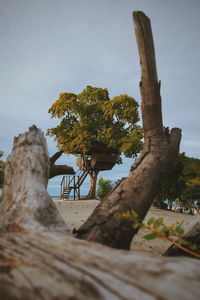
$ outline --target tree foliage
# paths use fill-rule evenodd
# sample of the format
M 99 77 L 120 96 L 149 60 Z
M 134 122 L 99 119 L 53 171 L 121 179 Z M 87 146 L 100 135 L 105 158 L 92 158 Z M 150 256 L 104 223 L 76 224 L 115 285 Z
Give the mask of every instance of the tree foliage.
M 121 162 L 121 154 L 123 154 L 127 157 L 134 157 L 141 149 L 142 144 L 141 140 L 143 135 L 141 127 L 136 124 L 139 121 L 138 104 L 135 99 L 125 94 L 110 99 L 109 94 L 107 89 L 88 86 L 79 94 L 69 93 L 61 93 L 57 101 L 50 107 L 49 112 L 52 118 L 60 118 L 61 120 L 59 125 L 53 128 L 48 129 L 47 134 L 54 137 L 57 142 L 59 149 L 69 154 L 79 154 L 81 155 L 90 153 L 92 148 L 95 143 L 99 143 L 105 145 L 109 150 L 111 154 L 115 154 L 119 162 Z
M 101 200 L 105 198 L 112 189 L 113 187 L 112 181 L 110 180 L 104 180 L 103 177 L 100 177 L 98 182 L 97 197 L 97 198 Z
M 165 206 L 164 201 L 168 201 L 169 207 L 174 201 L 177 203 L 181 210 L 185 209 L 189 209 L 195 206 L 198 206 L 200 201 L 200 159 L 187 157 L 185 153 L 181 153 L 178 158 L 173 167 L 171 172 L 171 176 L 170 176 L 163 181 L 158 192 L 154 202 L 155 205 L 161 207 Z

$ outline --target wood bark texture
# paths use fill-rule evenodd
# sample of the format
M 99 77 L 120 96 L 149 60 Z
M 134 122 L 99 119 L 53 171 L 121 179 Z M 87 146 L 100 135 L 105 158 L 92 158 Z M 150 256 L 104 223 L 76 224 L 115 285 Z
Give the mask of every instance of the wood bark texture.
M 108 247 L 74 238 L 60 233 L 44 232 L 30 232 L 26 234 L 13 232 L 11 233 L 0 233 L 1 242 L 0 253 L 0 298 L 7 300 L 33 300 L 50 299 L 97 300 L 101 299 L 112 300 L 117 300 L 121 299 L 125 300 L 157 300 L 171 299 L 182 300 L 195 300 L 199 299 L 200 293 L 199 285 L 200 275 L 200 261 L 189 258 L 148 257 L 121 250 L 112 249 Z
M 133 16 L 135 25 L 135 30 L 140 58 L 142 78 L 141 76 L 140 88 L 142 97 L 142 116 L 144 132 L 144 146 L 141 154 L 131 168 L 129 176 L 121 181 L 108 196 L 105 200 L 100 203 L 85 223 L 80 227 L 76 233 L 76 237 L 97 242 L 116 248 L 129 249 L 132 238 L 138 232 L 132 228 L 132 221 L 119 217 L 119 214 L 129 211 L 135 211 L 140 219 L 143 220 L 151 205 L 158 189 L 159 185 L 165 176 L 169 174 L 171 165 L 178 155 L 181 136 L 181 130 L 177 128 L 173 128 L 170 132 L 163 129 L 161 107 L 160 84 L 157 79 L 157 75 L 154 46 L 150 21 L 142 12 L 134 12 Z
M 34 126 L 30 127 L 28 132 L 21 134 L 14 139 L 14 143 L 12 153 L 8 158 L 5 168 L 5 175 L 3 195 L 0 205 L 1 216 L 0 223 L 1 230 L 10 231 L 43 230 L 54 230 L 67 233 L 68 231 L 64 221 L 60 215 L 55 205 L 49 196 L 46 189 L 49 175 L 49 161 L 46 143 L 42 132 Z

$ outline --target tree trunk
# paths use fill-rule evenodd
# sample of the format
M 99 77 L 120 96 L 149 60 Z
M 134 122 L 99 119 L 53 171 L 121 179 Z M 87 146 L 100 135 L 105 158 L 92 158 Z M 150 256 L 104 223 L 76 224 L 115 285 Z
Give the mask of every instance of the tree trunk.
M 174 127 L 171 131 L 163 129 L 161 108 L 160 81 L 158 83 L 155 57 L 153 40 L 150 21 L 142 12 L 135 12 L 133 16 L 135 24 L 135 28 L 140 58 L 142 78 L 141 77 L 140 87 L 142 99 L 142 116 L 144 132 L 144 146 L 141 155 L 132 166 L 130 171 L 130 175 L 119 183 L 103 202 L 100 203 L 88 219 L 79 229 L 75 234 L 79 238 L 97 242 L 116 248 L 129 249 L 133 237 L 137 232 L 132 226 L 132 221 L 128 219 L 120 218 L 119 213 L 130 211 L 135 211 L 140 219 L 143 220 L 153 202 L 155 196 L 159 186 L 164 177 L 168 175 L 172 164 L 178 155 L 181 136 L 181 130 Z
M 89 172 L 90 180 L 90 187 L 88 195 L 83 198 L 84 200 L 95 199 L 96 199 L 96 189 L 97 179 L 99 171 L 91 171 Z

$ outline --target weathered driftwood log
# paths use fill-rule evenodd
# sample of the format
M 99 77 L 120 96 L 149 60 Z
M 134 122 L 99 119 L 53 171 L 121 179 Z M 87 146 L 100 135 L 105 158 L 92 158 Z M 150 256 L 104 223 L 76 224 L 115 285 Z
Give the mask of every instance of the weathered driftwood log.
M 197 253 L 200 254 L 200 216 L 196 216 L 195 218 L 184 226 L 184 235 L 182 239 L 183 240 L 190 243 L 187 245 L 184 244 L 184 248 L 185 247 L 189 249 L 191 244 L 196 245 L 196 249 L 192 250 Z M 186 256 L 195 257 L 189 253 L 185 251 L 184 251 L 175 245 L 171 245 L 163 255 L 166 256 Z M 181 244 L 181 242 L 180 240 L 176 241 Z
M 14 143 L 12 153 L 8 158 L 5 169 L 5 175 L 3 195 L 0 205 L 1 216 L 0 223 L 1 230 L 10 231 L 15 231 L 38 230 L 46 228 L 48 230 L 54 230 L 62 232 L 68 232 L 65 224 L 54 204 L 48 194 L 46 189 L 49 175 L 49 161 L 46 144 L 43 135 L 40 130 L 33 126 L 28 130 L 30 131 L 20 135 L 14 139 Z
M 76 231 L 76 237 L 101 243 L 116 248 L 129 249 L 132 238 L 137 231 L 133 229 L 131 221 L 127 219 L 121 218 L 117 215 L 126 211 L 133 210 L 137 213 L 138 217 L 142 220 L 148 211 L 156 194 L 159 185 L 163 178 L 169 174 L 170 167 L 178 155 L 181 136 L 181 130 L 177 128 L 173 128 L 170 133 L 163 129 L 161 108 L 160 81 L 158 83 L 153 40 L 150 21 L 142 12 L 135 12 L 133 16 L 134 18 L 135 28 L 140 58 L 142 76 L 140 86 L 142 98 L 142 116 L 144 132 L 144 145 L 143 150 L 139 158 L 131 167 L 130 175 L 125 179 L 120 182 L 104 201 L 100 203 L 85 223 Z
M 76 239 L 68 233 L 66 227 L 55 206 L 46 191 L 49 163 L 45 142 L 41 131 L 32 126 L 29 131 L 15 139 L 13 150 L 6 166 L 4 193 L 0 208 L 1 219 L 0 228 L 0 298 L 8 300 L 13 299 L 78 299 L 95 299 L 137 299 L 176 299 L 187 300 L 198 299 L 200 295 L 199 285 L 200 275 L 200 261 L 187 258 L 155 258 L 113 249 L 87 241 Z
M 111 249 L 105 246 L 86 241 L 80 240 L 57 233 L 41 232 L 30 232 L 29 234 L 15 233 L 1 233 L 0 262 L 0 298 L 5 300 L 16 299 L 24 300 L 29 299 L 49 299 L 67 299 L 88 300 L 111 299 L 116 300 L 120 299 L 135 300 L 158 299 L 195 300 L 199 299 L 200 293 L 199 287 L 200 273 L 200 261 L 187 258 L 146 257 L 142 255 L 121 250 Z

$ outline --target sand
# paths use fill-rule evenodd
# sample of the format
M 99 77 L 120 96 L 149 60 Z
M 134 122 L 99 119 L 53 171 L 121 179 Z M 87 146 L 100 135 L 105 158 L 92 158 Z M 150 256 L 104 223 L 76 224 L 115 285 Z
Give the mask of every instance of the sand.
M 83 224 L 90 215 L 99 202 L 98 200 L 65 200 L 53 199 L 56 205 L 70 230 L 77 229 Z M 131 245 L 131 250 L 134 251 L 147 253 L 153 255 L 161 255 L 171 244 L 159 238 L 152 240 L 148 241 L 143 239 L 143 236 L 148 233 L 148 230 L 143 230 L 138 233 L 134 238 Z M 162 210 L 154 207 L 152 207 L 146 216 L 145 221 L 146 221 L 151 217 L 164 217 L 164 223 L 169 225 L 179 221 L 179 222 L 183 221 L 185 223 L 191 220 L 194 216 L 186 214 L 183 214 L 166 210 Z

